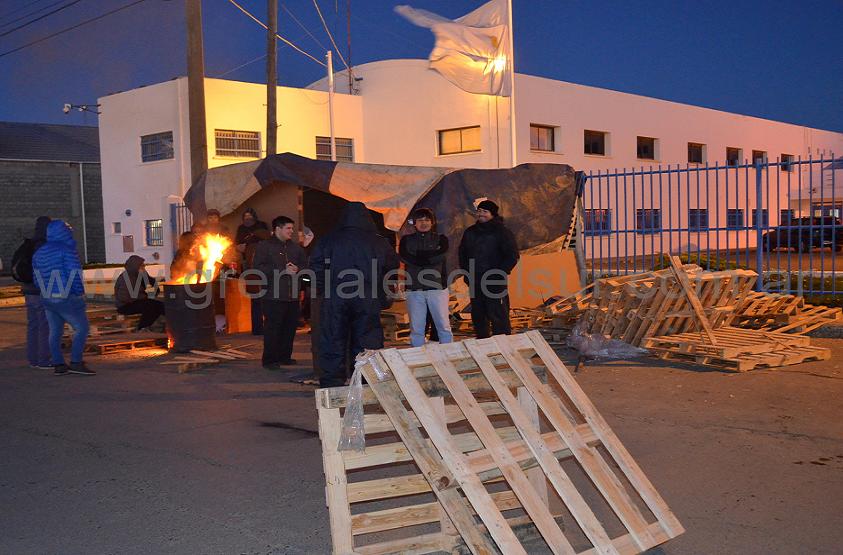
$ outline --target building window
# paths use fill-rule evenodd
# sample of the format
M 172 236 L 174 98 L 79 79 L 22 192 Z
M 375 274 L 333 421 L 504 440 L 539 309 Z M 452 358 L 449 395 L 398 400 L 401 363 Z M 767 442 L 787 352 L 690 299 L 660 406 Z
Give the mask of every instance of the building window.
M 769 227 L 769 213 L 767 209 L 760 209 L 760 226 L 764 228 Z M 759 217 L 759 209 L 753 209 L 752 211 L 753 227 L 757 227 L 759 224 L 758 215 Z
M 815 217 L 827 217 L 840 218 L 841 214 L 843 214 L 843 204 L 839 203 L 827 203 L 823 204 L 813 203 L 811 213 Z
M 215 147 L 217 156 L 244 158 L 261 158 L 260 134 L 258 132 L 248 131 L 225 130 L 215 129 Z
M 729 166 L 736 166 L 740 164 L 742 159 L 742 151 L 740 148 L 728 147 L 726 149 L 726 164 Z
M 767 164 L 767 151 L 753 150 L 752 153 L 752 163 L 754 164 L 758 163 L 763 164 Z
M 551 126 L 547 126 L 535 124 L 530 124 L 530 150 L 546 152 L 556 152 L 555 141 L 555 134 L 556 128 Z
M 584 218 L 584 223 L 583 230 L 585 235 L 605 235 L 611 233 L 611 209 L 586 209 L 583 214 Z
M 353 139 L 349 138 L 343 138 L 335 137 L 336 161 L 349 162 L 354 162 L 354 156 Z M 331 160 L 331 154 L 330 137 L 316 136 L 316 160 Z
M 652 233 L 660 231 L 662 227 L 661 222 L 661 213 L 660 209 L 636 209 L 636 228 L 639 233 Z
M 727 209 L 727 220 L 726 225 L 727 229 L 740 229 L 744 227 L 744 209 Z
M 793 225 L 792 223 L 795 219 L 795 211 L 792 209 L 780 209 L 780 217 L 779 224 L 782 226 L 789 226 Z
M 604 156 L 606 155 L 606 133 L 598 131 L 584 130 L 584 154 Z
M 112 234 L 116 234 L 118 235 L 122 233 L 122 223 L 120 222 L 112 222 Z
M 707 230 L 709 226 L 708 221 L 708 213 L 707 209 L 702 209 L 698 208 L 696 209 L 689 209 L 689 229 L 692 231 L 698 231 Z
M 141 136 L 141 154 L 142 162 L 148 162 L 169 159 L 174 159 L 173 131 L 166 131 L 168 132 L 157 133 L 149 135 Z
M 794 167 L 795 157 L 794 155 L 782 153 L 781 156 L 781 167 L 782 171 L 787 172 L 792 172 Z
M 655 160 L 657 157 L 657 146 L 658 140 L 654 138 L 638 136 L 637 139 L 637 158 L 644 160 Z
M 480 126 L 469 127 L 441 130 L 438 131 L 439 154 L 443 155 L 472 152 L 479 152 L 481 149 L 481 143 Z
M 164 245 L 163 224 L 163 220 L 159 219 L 153 220 L 145 220 L 145 245 L 151 247 L 159 247 Z
M 688 142 L 688 163 L 695 163 L 700 164 L 705 163 L 705 146 L 704 144 Z

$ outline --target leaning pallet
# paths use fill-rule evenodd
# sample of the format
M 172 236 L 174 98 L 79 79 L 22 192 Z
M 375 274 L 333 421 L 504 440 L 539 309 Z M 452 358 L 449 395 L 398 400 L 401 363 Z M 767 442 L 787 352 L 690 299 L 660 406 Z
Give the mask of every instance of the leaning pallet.
M 805 303 L 804 298 L 792 295 L 761 292 L 750 292 L 737 306 L 730 321 L 731 325 L 753 329 L 772 330 L 784 333 L 804 334 L 823 326 L 843 319 L 843 309 L 824 306 L 816 306 Z
M 401 350 L 387 349 L 375 352 L 360 366 L 367 383 L 362 394 L 367 445 L 363 451 L 338 451 L 347 387 L 317 390 L 316 394 L 334 554 L 357 554 L 454 552 L 464 546 L 474 553 L 527 553 L 534 549 L 527 541 L 543 541 L 552 553 L 629 554 L 642 552 L 681 534 L 684 529 L 540 333 L 534 330 L 523 334 Z

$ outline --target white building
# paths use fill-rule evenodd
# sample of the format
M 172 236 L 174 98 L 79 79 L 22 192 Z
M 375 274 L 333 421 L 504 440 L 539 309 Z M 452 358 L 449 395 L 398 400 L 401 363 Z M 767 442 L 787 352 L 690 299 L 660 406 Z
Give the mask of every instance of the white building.
M 516 75 L 515 116 L 517 163 L 561 163 L 584 171 L 671 165 L 724 163 L 728 156 L 739 159 L 824 156 L 843 153 L 843 134 L 526 75 Z M 336 94 L 334 112 L 338 159 L 364 163 L 485 168 L 511 167 L 509 99 L 465 93 L 428 68 L 425 60 L 388 60 L 356 66 L 357 94 Z M 167 261 L 171 257 L 170 205 L 178 203 L 189 186 L 189 136 L 186 77 L 101 98 L 100 134 L 107 261 L 119 262 L 130 252 Z M 209 168 L 265 157 L 265 85 L 206 78 L 206 119 Z M 278 87 L 278 153 L 287 151 L 310 157 L 325 157 L 329 123 L 324 80 L 306 89 Z M 633 204 L 616 223 L 635 222 Z M 646 206 L 662 206 L 668 197 L 653 195 Z M 772 214 L 779 209 L 780 199 L 767 199 Z M 603 208 L 604 204 L 590 203 L 586 195 L 586 207 Z M 746 195 L 735 202 L 750 202 Z M 338 74 L 337 84 L 347 81 Z

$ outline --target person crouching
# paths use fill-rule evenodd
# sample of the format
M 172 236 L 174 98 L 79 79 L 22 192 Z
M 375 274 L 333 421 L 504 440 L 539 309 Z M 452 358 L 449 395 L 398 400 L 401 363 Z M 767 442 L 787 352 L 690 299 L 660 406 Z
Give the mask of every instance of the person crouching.
M 138 331 L 149 328 L 160 316 L 164 315 L 164 303 L 154 299 L 149 299 L 146 290 L 150 283 L 150 279 L 145 267 L 145 259 L 136 255 L 131 255 L 124 264 L 125 270 L 117 278 L 114 289 L 114 295 L 117 312 L 122 315 L 128 315 L 141 314 L 137 327 Z

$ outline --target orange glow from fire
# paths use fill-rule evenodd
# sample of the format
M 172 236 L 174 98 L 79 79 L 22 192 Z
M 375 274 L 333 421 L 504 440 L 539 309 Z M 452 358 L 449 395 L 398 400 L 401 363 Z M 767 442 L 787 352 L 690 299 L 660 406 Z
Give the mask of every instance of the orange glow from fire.
M 197 262 L 196 271 L 183 269 L 177 273 L 171 268 L 174 273 L 171 277 L 172 282 L 185 284 L 192 283 L 209 283 L 217 277 L 227 249 L 232 246 L 232 241 L 227 237 L 217 234 L 204 234 L 198 238 L 191 252 Z

